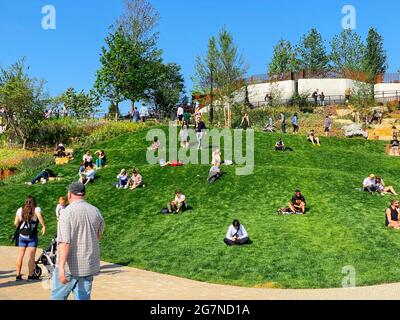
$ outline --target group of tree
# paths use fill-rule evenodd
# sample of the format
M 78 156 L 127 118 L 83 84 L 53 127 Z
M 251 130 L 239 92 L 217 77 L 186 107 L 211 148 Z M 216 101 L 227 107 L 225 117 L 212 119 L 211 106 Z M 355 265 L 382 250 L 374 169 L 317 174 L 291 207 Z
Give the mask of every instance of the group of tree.
M 234 94 L 239 88 L 243 86 L 243 79 L 247 71 L 248 67 L 245 62 L 244 57 L 238 51 L 238 46 L 234 43 L 232 34 L 228 32 L 224 26 L 220 31 L 217 39 L 214 35 L 209 39 L 207 52 L 204 57 L 197 55 L 195 65 L 195 73 L 192 77 L 194 84 L 194 90 L 209 95 L 211 99 L 209 114 L 209 119 L 211 123 L 213 122 L 214 108 L 214 102 L 218 101 L 223 108 L 224 112 L 224 121 L 226 127 L 231 127 L 232 123 L 232 115 L 231 111 L 233 102 Z
M 330 71 L 333 71 L 343 75 L 353 74 L 364 74 L 367 82 L 374 83 L 379 75 L 385 73 L 388 68 L 386 50 L 385 52 L 383 37 L 378 33 L 376 29 L 371 27 L 365 43 L 353 29 L 344 29 L 339 35 L 335 35 L 330 42 L 330 52 L 328 53 L 323 37 L 315 28 L 311 29 L 307 34 L 302 36 L 298 44 L 294 46 L 289 41 L 282 39 L 278 42 L 274 48 L 273 56 L 268 66 L 268 73 L 272 75 L 281 75 L 288 72 L 294 72 L 305 71 L 315 74 L 325 74 Z
M 115 115 L 118 119 L 120 102 L 128 100 L 134 107 L 135 102 L 144 101 L 153 106 L 156 112 L 164 116 L 170 113 L 176 106 L 184 90 L 184 81 L 181 71 L 181 67 L 175 63 L 164 63 L 162 57 L 162 50 L 156 47 L 159 34 L 155 31 L 159 20 L 159 15 L 155 8 L 146 0 L 125 0 L 125 14 L 112 26 L 109 35 L 105 38 L 106 45 L 102 49 L 100 58 L 101 66 L 96 75 L 95 89 L 110 105 L 110 110 L 115 110 Z

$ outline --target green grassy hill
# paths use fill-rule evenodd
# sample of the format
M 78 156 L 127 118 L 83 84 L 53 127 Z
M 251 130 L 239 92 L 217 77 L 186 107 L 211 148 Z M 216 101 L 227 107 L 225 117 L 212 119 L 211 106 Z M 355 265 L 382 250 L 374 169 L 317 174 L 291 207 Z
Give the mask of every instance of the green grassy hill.
M 322 148 L 314 147 L 302 136 L 284 135 L 284 143 L 296 150 L 292 153 L 278 153 L 272 150 L 279 134 L 255 133 L 255 174 L 248 176 L 235 176 L 235 166 L 222 167 L 227 173 L 221 180 L 210 186 L 206 183 L 209 165 L 188 165 L 172 168 L 146 164 L 146 131 L 139 131 L 94 145 L 91 150 L 103 149 L 107 152 L 109 165 L 98 172 L 96 182 L 88 188 L 87 199 L 101 210 L 106 222 L 106 232 L 101 244 L 103 260 L 207 282 L 252 286 L 270 286 L 290 288 L 309 288 L 340 287 L 344 276 L 342 268 L 350 265 L 356 268 L 356 282 L 357 286 L 400 281 L 400 233 L 384 228 L 384 210 L 391 197 L 370 194 L 355 190 L 370 173 L 380 174 L 388 185 L 392 185 L 400 191 L 400 184 L 397 180 L 400 160 L 384 155 L 382 142 L 321 137 Z M 80 150 L 72 163 L 54 169 L 65 177 L 63 181 L 28 187 L 21 182 L 0 185 L 0 245 L 10 245 L 9 238 L 14 229 L 12 224 L 16 210 L 22 205 L 25 197 L 30 194 L 34 195 L 42 209 L 48 228 L 48 234 L 40 239 L 40 246 L 46 247 L 56 230 L 55 208 L 59 196 L 65 195 L 67 185 L 78 178 L 77 173 L 83 150 Z M 146 187 L 135 191 L 115 189 L 112 185 L 121 168 L 131 168 L 135 164 L 145 178 Z M 246 227 L 254 244 L 241 247 L 227 247 L 222 241 L 233 218 L 238 218 Z M 305 216 L 278 216 L 275 209 L 286 205 L 296 188 L 300 188 L 306 198 L 310 210 Z M 160 215 L 159 211 L 173 195 L 177 186 L 183 190 L 193 210 L 177 215 Z

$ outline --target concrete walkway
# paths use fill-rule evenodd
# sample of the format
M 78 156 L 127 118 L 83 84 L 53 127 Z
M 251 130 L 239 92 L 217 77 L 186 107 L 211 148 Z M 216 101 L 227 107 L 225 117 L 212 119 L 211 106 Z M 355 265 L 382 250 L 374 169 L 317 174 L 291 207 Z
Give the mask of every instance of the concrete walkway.
M 260 300 L 337 299 L 392 299 L 399 296 L 400 290 L 400 283 L 348 289 L 317 289 L 311 290 L 295 289 L 268 289 L 248 288 L 210 284 L 156 273 L 118 265 L 102 262 L 100 275 L 95 278 L 93 289 L 92 299 L 109 300 L 213 300 Z M 0 247 L 0 300 L 9 299 L 25 300 L 23 299 L 42 300 L 49 299 L 50 295 L 49 280 L 46 279 L 47 273 L 43 267 L 44 280 L 35 282 L 15 281 L 15 261 L 17 254 L 17 247 Z M 26 278 L 27 270 L 23 269 L 24 279 Z

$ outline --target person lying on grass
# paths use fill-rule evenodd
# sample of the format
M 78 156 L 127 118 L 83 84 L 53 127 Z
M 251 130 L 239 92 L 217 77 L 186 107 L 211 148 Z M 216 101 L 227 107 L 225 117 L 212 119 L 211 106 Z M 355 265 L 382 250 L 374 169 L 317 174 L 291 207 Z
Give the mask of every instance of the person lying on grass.
M 175 196 L 174 200 L 170 201 L 167 205 L 168 208 L 168 212 L 171 213 L 173 212 L 177 214 L 178 213 L 181 211 L 185 211 L 187 208 L 186 202 L 186 198 L 178 188 L 175 192 Z
M 320 141 L 319 137 L 316 136 L 314 130 L 310 130 L 308 134 L 307 140 L 310 142 L 314 145 L 320 146 Z
M 168 161 L 167 163 L 164 159 L 160 159 L 159 163 L 161 167 L 170 166 L 176 167 L 178 166 L 182 166 L 185 164 L 177 160 L 173 160 L 170 162 Z
M 25 184 L 32 185 L 33 185 L 39 182 L 40 182 L 43 184 L 47 183 L 48 181 L 57 179 L 57 176 L 52 170 L 48 169 L 44 169 L 30 182 L 29 182 Z
M 288 204 L 289 208 L 293 213 L 300 212 L 303 214 L 305 213 L 306 205 L 306 201 L 300 190 L 296 190 L 294 195 L 291 200 Z
M 80 177 L 79 182 L 80 182 L 85 185 L 86 185 L 89 183 L 93 183 L 95 178 L 95 172 L 93 163 L 91 163 L 86 169 L 86 170 L 82 172 L 80 170 L 79 175 Z
M 136 169 L 133 169 L 131 178 L 129 179 L 128 186 L 129 189 L 133 190 L 141 186 L 143 186 L 143 181 L 142 177 L 138 172 Z
M 249 242 L 249 239 L 248 234 L 244 226 L 240 224 L 240 223 L 236 218 L 229 227 L 225 238 L 224 241 L 228 246 L 237 245 L 241 245 L 245 244 Z
M 397 229 L 400 229 L 399 218 L 400 211 L 399 208 L 399 201 L 397 200 L 392 200 L 391 202 L 391 206 L 385 210 L 385 223 L 386 227 Z
M 117 176 L 118 182 L 113 183 L 114 186 L 118 189 L 124 188 L 127 189 L 128 187 L 128 180 L 129 180 L 127 172 L 125 169 L 122 169 L 118 175 Z
M 293 149 L 289 147 L 286 147 L 282 140 L 282 138 L 278 138 L 280 139 L 276 142 L 275 147 L 275 151 L 293 151 Z
M 382 195 L 384 195 L 388 193 L 393 193 L 391 194 L 397 195 L 397 194 L 392 186 L 385 186 L 385 184 L 382 178 L 378 176 L 376 176 L 374 182 L 374 186 L 376 190 L 376 191 Z
M 159 149 L 160 147 L 160 140 L 159 142 L 158 137 L 154 137 L 153 142 L 149 148 L 147 149 L 155 151 Z
M 211 184 L 215 182 L 217 180 L 222 176 L 222 172 L 220 168 L 220 162 L 216 162 L 215 165 L 212 166 L 209 172 L 209 175 L 207 180 L 209 184 Z
M 375 187 L 374 181 L 375 177 L 374 174 L 370 174 L 369 177 L 365 178 L 363 182 L 363 190 L 370 193 L 377 191 Z

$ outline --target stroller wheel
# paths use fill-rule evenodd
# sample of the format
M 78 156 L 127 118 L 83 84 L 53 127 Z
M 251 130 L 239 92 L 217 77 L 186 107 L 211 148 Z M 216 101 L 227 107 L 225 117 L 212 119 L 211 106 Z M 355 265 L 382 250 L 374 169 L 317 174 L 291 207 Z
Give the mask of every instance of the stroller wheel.
M 33 275 L 39 278 L 42 274 L 42 269 L 37 265 L 36 265 L 34 270 Z

